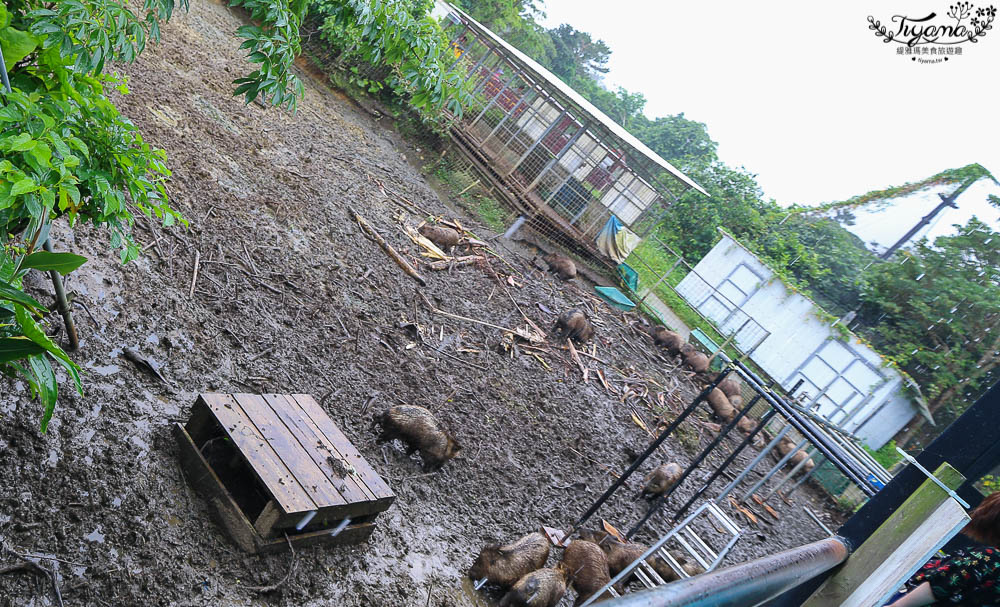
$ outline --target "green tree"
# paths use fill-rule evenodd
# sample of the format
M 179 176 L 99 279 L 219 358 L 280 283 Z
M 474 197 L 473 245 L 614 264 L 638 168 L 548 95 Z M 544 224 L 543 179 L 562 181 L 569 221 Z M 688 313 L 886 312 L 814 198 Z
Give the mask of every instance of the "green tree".
M 554 51 L 551 61 L 551 70 L 566 82 L 571 83 L 583 78 L 596 79 L 608 72 L 607 64 L 612 50 L 601 40 L 593 40 L 589 33 L 577 30 L 568 24 L 563 24 L 547 31 L 553 43 Z
M 925 241 L 901 253 L 902 261 L 873 265 L 866 274 L 866 284 L 862 292 L 864 321 L 874 327 L 866 332 L 877 349 L 886 354 L 918 382 L 932 414 L 946 407 L 956 414 L 966 409 L 965 393 L 978 391 L 995 374 L 1000 361 L 1000 234 L 974 217 L 957 235 L 940 237 L 932 245 Z M 925 421 L 921 418 L 896 440 L 903 446 L 921 431 Z

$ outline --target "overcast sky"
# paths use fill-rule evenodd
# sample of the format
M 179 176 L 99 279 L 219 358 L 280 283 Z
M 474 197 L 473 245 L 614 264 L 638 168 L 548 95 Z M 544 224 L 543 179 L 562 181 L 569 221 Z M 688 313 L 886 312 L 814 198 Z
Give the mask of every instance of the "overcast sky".
M 606 84 L 644 93 L 648 101 L 646 112 L 650 118 L 677 113 L 706 124 L 724 162 L 755 172 L 766 195 L 784 203 L 812 204 L 843 199 L 878 188 L 920 180 L 942 170 L 978 162 L 1000 177 L 1000 19 L 977 44 L 962 43 L 963 54 L 938 64 L 922 64 L 896 54 L 897 43 L 884 44 L 868 27 L 868 14 L 887 24 L 895 13 L 920 18 L 933 11 L 944 17 L 950 0 L 898 0 L 874 2 L 670 2 L 662 0 L 545 0 L 547 28 L 565 22 L 607 42 L 612 52 Z

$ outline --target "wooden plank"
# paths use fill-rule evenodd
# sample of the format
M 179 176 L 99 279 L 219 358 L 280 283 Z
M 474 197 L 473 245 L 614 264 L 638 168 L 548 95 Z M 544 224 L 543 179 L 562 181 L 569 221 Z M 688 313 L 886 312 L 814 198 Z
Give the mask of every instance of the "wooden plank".
M 375 523 L 367 522 L 349 525 L 336 536 L 330 536 L 330 529 L 299 534 L 289 535 L 292 544 L 295 549 L 313 545 L 340 545 L 360 543 L 367 540 L 375 529 Z M 256 550 L 259 553 L 271 553 L 287 551 L 288 545 L 284 537 L 271 540 L 259 540 Z
M 351 466 L 313 422 L 293 397 L 275 394 L 263 394 L 264 399 L 289 427 L 320 469 L 325 473 L 333 485 L 338 490 L 348 503 L 353 503 L 373 501 L 377 498 L 364 484 L 356 474 L 348 474 L 343 477 L 335 472 L 328 458 L 333 457 L 343 462 L 346 467 Z
M 939 510 L 945 502 L 955 501 L 939 486 L 928 478 L 903 503 L 851 556 L 837 572 L 823 583 L 802 607 L 837 607 L 850 605 L 863 606 L 883 604 L 885 599 L 922 565 L 931 554 L 962 528 L 956 521 L 954 508 Z M 950 489 L 958 488 L 966 479 L 956 470 L 945 462 L 933 473 Z M 862 597 L 855 592 L 863 587 L 874 593 L 881 588 L 890 588 L 886 596 Z M 848 598 L 864 601 L 847 603 Z M 894 563 L 892 568 L 885 566 L 890 562 Z M 924 538 L 913 538 L 920 533 Z
M 242 549 L 248 552 L 255 552 L 257 548 L 257 538 L 253 527 L 233 499 L 211 467 L 204 458 L 182 424 L 175 423 L 172 428 L 179 447 L 180 462 L 188 481 L 213 507 L 213 513 L 235 543 Z
M 919 570 L 948 540 L 959 532 L 968 522 L 970 518 L 963 507 L 953 499 L 948 499 L 909 536 L 889 558 L 881 565 L 880 572 L 895 575 L 873 575 L 863 582 L 858 587 L 844 602 L 845 607 L 865 607 L 869 605 L 883 605 L 902 584 Z
M 306 512 L 317 509 L 317 504 L 300 484 L 256 426 L 230 394 L 203 394 L 199 397 L 211 410 L 229 437 L 247 460 L 257 476 L 285 512 Z
M 293 397 L 316 425 L 336 447 L 345 461 L 351 462 L 366 485 L 378 498 L 380 503 L 385 503 L 385 509 L 395 499 L 395 495 L 385 482 L 362 456 L 354 446 L 333 422 L 311 395 L 305 394 L 294 394 Z
M 243 393 L 232 395 L 236 402 L 266 440 L 297 482 L 306 492 L 316 505 L 308 510 L 340 505 L 347 503 L 332 485 L 330 481 L 274 411 L 260 395 Z M 270 457 L 269 453 L 264 453 L 264 457 Z

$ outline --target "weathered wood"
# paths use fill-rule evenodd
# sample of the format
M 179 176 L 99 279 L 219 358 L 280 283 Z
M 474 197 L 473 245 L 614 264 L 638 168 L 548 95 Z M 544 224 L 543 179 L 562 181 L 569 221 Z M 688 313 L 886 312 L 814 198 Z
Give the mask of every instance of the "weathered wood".
M 422 286 L 426 286 L 426 280 L 390 245 L 385 240 L 362 216 L 352 209 L 348 209 L 353 217 L 359 225 L 382 249 L 404 272 L 413 278 Z
M 265 506 L 254 522 L 253 525 L 258 534 L 262 536 L 266 536 L 270 535 L 271 531 L 282 517 L 284 514 L 274 499 L 271 499 Z M 298 516 L 301 520 L 301 515 Z
M 937 484 L 928 479 L 857 549 L 844 566 L 831 577 L 804 603 L 802 607 L 865 607 L 881 604 L 907 579 L 942 546 L 962 528 L 969 519 L 962 508 Z M 961 474 L 945 462 L 933 474 L 951 489 L 958 488 L 965 480 Z
M 275 412 L 260 395 L 240 393 L 232 395 L 236 401 L 290 472 L 295 480 L 305 491 L 315 503 L 315 508 L 309 508 L 306 512 L 332 506 L 342 505 L 347 502 L 333 487 L 330 481 L 299 442 L 289 433 L 288 429 Z M 270 457 L 270 452 L 259 450 L 252 453 L 244 453 L 252 459 L 256 456 Z M 285 510 L 290 514 L 294 511 Z
M 282 395 L 264 393 L 263 397 L 300 443 L 329 481 L 348 503 L 371 501 L 376 497 L 369 493 L 364 485 L 354 478 L 354 475 L 347 474 L 342 477 L 334 469 L 328 458 L 342 459 L 329 448 L 326 437 L 306 421 L 304 412 L 295 400 Z M 330 452 L 325 458 L 323 451 Z M 345 467 L 351 465 L 345 462 Z
M 232 396 L 224 394 L 203 394 L 199 398 L 213 413 L 227 435 L 246 458 L 250 466 L 263 484 L 286 513 L 297 512 L 307 512 L 318 508 L 316 503 L 299 483 L 269 443 Z
M 293 394 L 292 397 L 318 428 L 331 442 L 341 458 L 353 465 L 358 475 L 367 487 L 377 499 L 380 510 L 386 509 L 395 500 L 395 495 L 385 482 L 361 455 L 356 448 L 330 419 L 311 395 L 305 394 Z
M 184 426 L 175 423 L 172 428 L 179 447 L 180 462 L 189 483 L 210 503 L 212 516 L 218 521 L 238 547 L 247 552 L 256 553 L 270 553 L 284 550 L 288 544 L 283 536 L 274 539 L 263 537 L 243 513 L 222 482 L 202 455 Z M 319 544 L 334 545 L 357 543 L 367 540 L 375 528 L 375 523 L 369 520 L 347 525 L 336 537 L 329 534 L 337 526 L 335 522 L 324 529 L 289 536 L 290 543 L 295 547 Z M 258 519 L 269 517 L 280 511 L 270 502 Z
M 257 547 L 256 534 L 253 526 L 242 512 L 211 467 L 204 458 L 186 430 L 181 424 L 174 424 L 173 431 L 179 447 L 180 462 L 190 484 L 213 505 L 212 514 L 227 531 L 229 535 L 240 548 L 248 552 L 255 552 Z

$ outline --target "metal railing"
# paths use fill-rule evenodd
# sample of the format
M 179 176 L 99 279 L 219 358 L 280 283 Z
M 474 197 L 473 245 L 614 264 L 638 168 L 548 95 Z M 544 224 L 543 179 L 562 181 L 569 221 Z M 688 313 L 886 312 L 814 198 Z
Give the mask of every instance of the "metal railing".
M 630 594 L 600 603 L 612 607 L 749 607 L 761 604 L 845 562 L 851 551 L 847 541 L 839 537 L 831 537 L 742 564 L 709 572 L 652 589 Z

